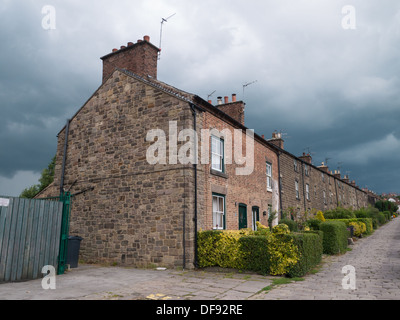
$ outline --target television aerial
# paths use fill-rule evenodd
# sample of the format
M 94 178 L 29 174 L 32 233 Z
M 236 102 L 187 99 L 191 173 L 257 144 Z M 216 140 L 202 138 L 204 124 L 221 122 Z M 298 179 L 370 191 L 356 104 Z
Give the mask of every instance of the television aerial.
M 168 22 L 169 19 L 173 17 L 176 13 L 173 14 L 166 18 L 162 18 L 161 22 L 160 35 L 160 39 L 159 48 L 160 50 L 158 55 L 158 59 L 160 60 L 161 50 L 162 36 L 163 26 L 164 22 Z
M 244 96 L 245 88 L 248 86 L 253 84 L 257 82 L 257 80 L 243 84 L 243 99 L 244 101 Z

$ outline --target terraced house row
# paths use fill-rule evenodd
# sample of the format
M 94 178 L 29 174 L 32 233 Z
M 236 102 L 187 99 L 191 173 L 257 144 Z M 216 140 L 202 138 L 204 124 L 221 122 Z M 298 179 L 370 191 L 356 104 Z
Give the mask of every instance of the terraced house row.
M 114 262 L 136 266 L 183 266 L 189 268 L 196 265 L 197 235 L 198 230 L 256 228 L 257 220 L 266 225 L 271 214 L 277 212 L 276 225 L 280 216 L 288 210 L 298 216 L 314 209 L 324 210 L 338 206 L 366 207 L 368 203 L 368 194 L 338 173 L 331 173 L 326 166 L 314 166 L 309 155 L 295 156 L 284 149 L 282 137 L 275 131 L 269 140 L 245 127 L 245 102 L 237 100 L 236 96 L 219 98 L 216 104 L 157 80 L 157 64 L 159 50 L 146 35 L 142 40 L 122 46 L 103 57 L 103 79 L 101 85 L 58 133 L 57 162 L 54 183 L 36 197 L 56 196 L 61 192 L 70 191 L 73 195 L 69 234 L 82 236 L 81 259 L 87 262 Z

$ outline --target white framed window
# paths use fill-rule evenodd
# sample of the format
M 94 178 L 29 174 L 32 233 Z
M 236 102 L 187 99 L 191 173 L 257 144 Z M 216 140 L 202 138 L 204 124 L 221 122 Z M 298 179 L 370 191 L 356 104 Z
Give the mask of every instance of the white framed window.
M 224 225 L 225 205 L 225 197 L 220 195 L 213 194 L 212 198 L 213 208 L 213 229 L 219 230 L 223 230 L 224 229 Z
M 295 184 L 296 198 L 296 199 L 300 199 L 299 187 L 299 183 L 296 179 Z
M 298 172 L 296 171 L 298 171 L 298 166 L 296 158 L 294 161 L 294 171 Z
M 308 176 L 309 176 L 309 167 L 306 163 L 305 165 L 305 175 Z
M 327 192 L 323 191 L 323 196 L 324 204 L 327 204 L 326 193 Z
M 212 169 L 217 171 L 224 172 L 224 143 L 223 139 L 213 136 L 211 136 L 211 161 Z
M 267 162 L 266 164 L 266 168 L 267 184 L 267 191 L 272 191 L 272 164 L 271 164 Z
M 268 205 L 268 218 L 270 218 L 272 214 L 272 205 Z
M 309 200 L 310 200 L 310 192 L 309 194 L 310 191 L 309 184 L 306 184 L 306 199 Z
M 323 182 L 325 182 L 325 177 L 324 173 L 321 173 L 322 181 Z

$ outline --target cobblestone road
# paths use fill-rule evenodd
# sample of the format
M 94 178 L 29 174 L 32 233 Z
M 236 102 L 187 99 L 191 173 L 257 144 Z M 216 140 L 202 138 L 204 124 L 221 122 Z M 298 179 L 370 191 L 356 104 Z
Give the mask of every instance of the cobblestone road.
M 294 300 L 361 300 L 365 299 L 372 300 L 400 300 L 400 218 L 397 218 L 376 230 L 371 236 L 357 241 L 350 251 L 343 255 L 328 257 L 322 269 L 316 274 L 305 277 L 305 281 L 297 282 L 277 287 L 266 294 L 262 293 L 251 297 L 251 299 L 271 299 Z M 356 278 L 356 290 L 345 290 L 342 286 L 342 281 L 345 276 L 342 272 L 342 268 L 347 265 L 355 266 Z
M 56 290 L 43 290 L 41 279 L 18 283 L 10 283 L 0 284 L 0 300 L 62 300 L 66 299 L 79 300 L 235 300 L 359 300 L 363 299 L 374 300 L 400 300 L 400 217 L 377 229 L 371 236 L 358 240 L 350 251 L 343 255 L 324 257 L 322 266 L 318 273 L 305 276 L 303 281 L 275 286 L 269 291 L 263 290 L 279 277 L 263 276 L 255 274 L 209 270 L 205 271 L 171 270 L 162 271 L 87 265 L 82 265 L 56 278 Z M 344 290 L 341 282 L 345 276 L 342 272 L 342 267 L 350 265 L 355 268 L 356 290 Z

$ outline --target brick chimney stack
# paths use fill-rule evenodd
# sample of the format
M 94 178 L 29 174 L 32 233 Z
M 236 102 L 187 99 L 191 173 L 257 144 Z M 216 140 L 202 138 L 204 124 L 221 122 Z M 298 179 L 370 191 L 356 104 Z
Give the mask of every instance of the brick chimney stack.
M 120 49 L 113 49 L 112 52 L 102 57 L 103 63 L 103 82 L 113 73 L 116 68 L 126 69 L 140 76 L 145 77 L 149 76 L 156 79 L 157 77 L 157 68 L 158 54 L 160 49 L 150 43 L 150 36 L 144 36 L 142 40 L 138 40 L 137 43 L 129 42 L 128 41 L 127 46 L 121 46 Z
M 323 161 L 321 165 L 322 166 L 318 166 L 319 169 L 327 173 L 329 173 L 329 170 L 328 165 L 327 167 Z
M 282 138 L 282 134 L 275 131 L 272 135 L 272 139 L 266 140 L 269 142 L 273 144 L 282 149 L 284 149 L 284 140 Z
M 310 154 L 303 153 L 303 155 L 299 157 L 301 159 L 307 163 L 310 164 L 312 164 L 312 158 Z
M 245 107 L 245 103 L 242 101 L 237 101 L 236 94 L 232 94 L 232 102 L 229 102 L 229 97 L 227 96 L 224 97 L 224 101 L 222 101 L 222 97 L 218 97 L 218 102 L 217 107 L 222 111 L 243 125 L 244 125 L 245 121 L 244 113 Z

